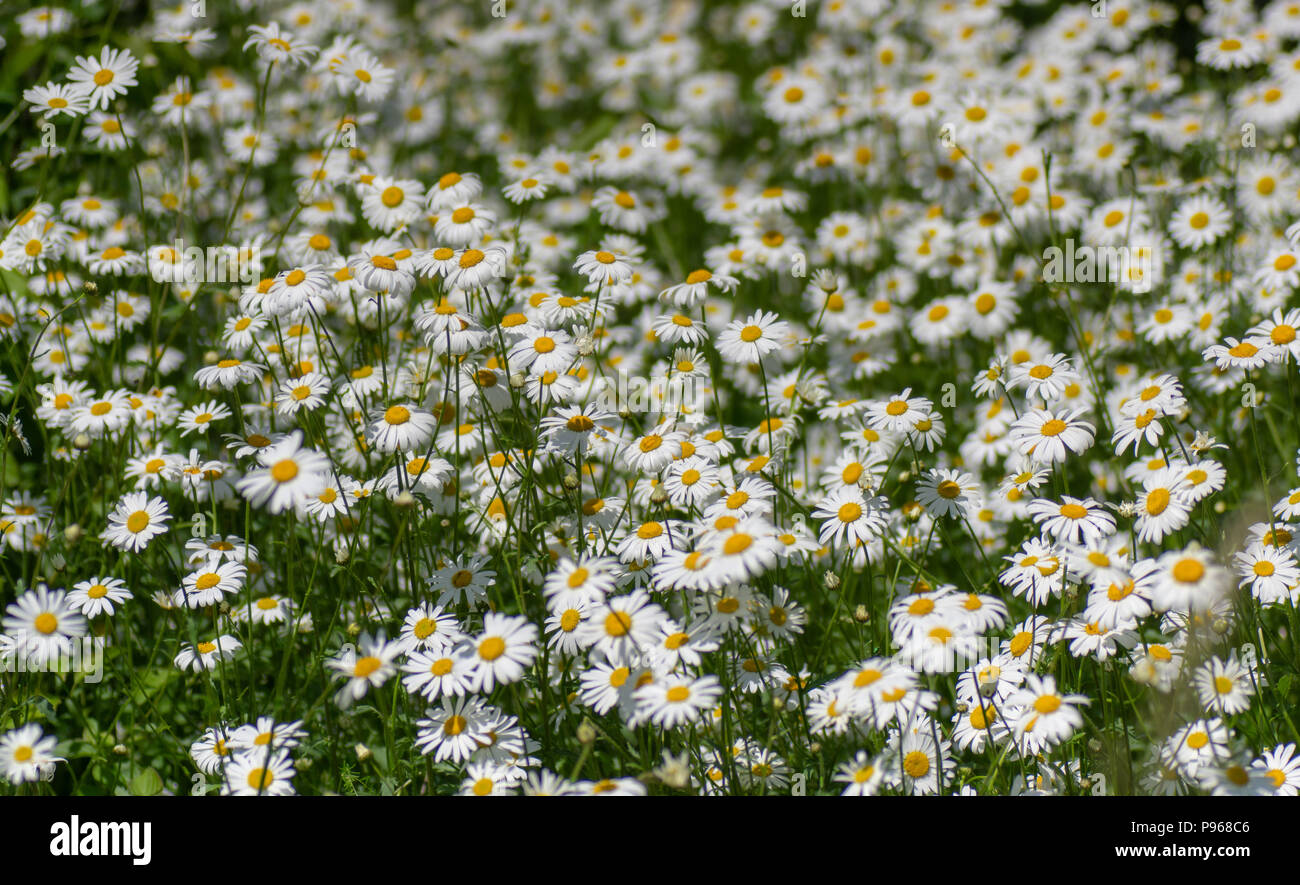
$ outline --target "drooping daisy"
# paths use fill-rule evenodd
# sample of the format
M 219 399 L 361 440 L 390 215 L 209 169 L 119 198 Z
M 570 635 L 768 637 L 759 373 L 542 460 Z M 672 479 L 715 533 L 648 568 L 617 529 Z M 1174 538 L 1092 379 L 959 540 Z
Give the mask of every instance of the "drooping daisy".
M 1063 495 L 1060 503 L 1044 498 L 1036 499 L 1028 504 L 1030 514 L 1043 532 L 1063 542 L 1081 545 L 1093 545 L 1116 530 L 1115 518 L 1105 511 L 1100 503 L 1091 498 L 1081 499 Z
M 366 635 L 361 636 L 358 647 L 346 646 L 337 657 L 329 659 L 324 663 L 333 670 L 335 679 L 343 679 L 344 683 L 335 697 L 340 708 L 346 709 L 366 694 L 370 687 L 380 688 L 396 671 L 393 661 L 403 650 L 402 642 L 388 641 L 380 634 L 373 637 Z
M 222 662 L 232 660 L 243 645 L 239 639 L 226 633 L 209 640 L 201 641 L 194 645 L 183 643 L 173 662 L 176 667 L 182 670 L 188 669 L 198 672 L 216 669 Z

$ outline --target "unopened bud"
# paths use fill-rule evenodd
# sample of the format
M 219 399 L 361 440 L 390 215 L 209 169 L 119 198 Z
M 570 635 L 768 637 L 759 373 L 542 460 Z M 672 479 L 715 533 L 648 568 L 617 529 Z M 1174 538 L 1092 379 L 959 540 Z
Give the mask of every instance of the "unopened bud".
M 576 736 L 581 744 L 586 745 L 593 744 L 597 737 L 597 733 L 594 727 L 588 722 L 584 720 L 577 728 Z
M 591 336 L 587 335 L 582 335 L 577 339 L 576 344 L 579 354 L 583 356 L 590 356 L 594 350 L 594 342 Z
M 210 366 L 214 365 L 219 361 L 220 357 L 217 352 L 209 350 L 203 354 L 203 360 L 204 364 Z
M 84 537 L 85 533 L 84 529 L 77 523 L 72 523 L 66 527 L 64 531 L 65 539 L 68 544 L 76 544 Z
M 516 372 L 511 374 L 509 378 L 509 385 L 516 390 L 521 389 L 525 386 L 526 379 L 523 373 Z
M 373 755 L 372 751 L 362 743 L 357 743 L 354 748 L 358 761 L 365 762 L 371 759 Z
M 841 584 L 841 580 L 837 574 L 831 571 L 826 571 L 823 577 L 823 582 L 826 589 L 833 591 L 838 589 Z
M 414 495 L 409 491 L 403 490 L 392 499 L 394 506 L 404 509 L 408 509 L 414 506 L 416 502 Z
M 124 744 L 118 743 L 113 746 L 112 751 L 115 755 L 125 756 L 129 753 L 128 748 Z
M 98 292 L 98 285 L 92 280 L 86 280 L 83 284 L 83 291 L 88 296 L 95 296 Z
M 85 432 L 76 434 L 73 440 L 73 445 L 77 450 L 84 451 L 88 450 L 91 446 L 91 438 Z
M 361 629 L 360 625 L 355 622 L 351 622 L 346 626 L 346 631 L 349 636 L 355 637 L 360 635 Z
M 337 565 L 345 565 L 348 561 L 350 557 L 350 552 L 348 547 L 344 546 L 339 546 L 335 552 L 335 560 Z
M 870 614 L 865 605 L 859 604 L 855 609 L 853 615 L 854 621 L 860 624 L 864 624 L 870 622 Z
M 573 491 L 579 488 L 580 484 L 580 480 L 576 473 L 570 472 L 563 477 L 563 485 L 566 490 Z
M 656 505 L 661 505 L 667 502 L 668 496 L 666 492 L 662 486 L 658 486 L 652 491 L 650 498 L 651 502 Z

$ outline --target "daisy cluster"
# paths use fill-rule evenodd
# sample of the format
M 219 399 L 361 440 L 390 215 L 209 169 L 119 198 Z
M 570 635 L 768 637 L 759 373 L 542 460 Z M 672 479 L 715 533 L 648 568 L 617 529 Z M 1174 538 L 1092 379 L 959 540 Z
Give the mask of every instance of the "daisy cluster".
M 1208 0 L 1203 11 L 1143 0 L 1059 4 L 885 0 L 439 4 L 417 14 L 379 0 L 255 4 L 238 0 L 84 23 L 64 8 L 33 7 L 3 26 L 5 42 L 30 53 L 19 118 L 0 127 L 14 175 L 0 207 L 2 597 L 0 770 L 17 789 L 186 790 L 194 777 L 226 794 L 375 793 L 1298 793 L 1297 669 L 1300 658 L 1300 414 L 1296 401 L 1300 233 L 1294 124 L 1300 115 L 1300 3 Z M 105 659 L 102 683 L 51 673 L 84 645 Z

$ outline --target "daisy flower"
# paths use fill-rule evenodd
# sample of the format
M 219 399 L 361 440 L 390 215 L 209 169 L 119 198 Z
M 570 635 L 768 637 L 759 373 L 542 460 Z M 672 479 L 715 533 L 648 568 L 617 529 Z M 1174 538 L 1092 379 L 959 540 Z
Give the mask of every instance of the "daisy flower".
M 885 514 L 889 507 L 884 497 L 874 496 L 869 499 L 865 497 L 861 489 L 855 486 L 846 486 L 834 490 L 818 504 L 812 515 L 815 519 L 824 520 L 819 536 L 820 542 L 824 547 L 846 538 L 851 548 L 868 543 L 884 533 L 886 526 Z
M 417 721 L 416 746 L 420 747 L 421 755 L 432 755 L 436 762 L 447 760 L 457 764 L 464 764 L 482 747 L 490 742 L 493 723 L 491 712 L 478 698 L 470 697 L 443 697 L 441 708 L 431 707 L 426 710 L 424 718 Z
M 90 93 L 82 87 L 52 82 L 41 86 L 36 86 L 26 89 L 21 98 L 32 105 L 31 112 L 42 114 L 46 120 L 59 115 L 74 117 L 82 116 L 88 112 L 90 105 Z
M 692 720 L 705 716 L 716 704 L 722 693 L 721 684 L 716 677 L 709 675 L 698 678 L 682 675 L 676 675 L 653 681 L 637 689 L 635 695 L 639 717 L 661 728 L 672 729 Z
M 1226 205 L 1216 197 L 1204 194 L 1197 194 L 1179 206 L 1169 221 L 1169 234 L 1180 247 L 1198 250 L 1211 245 L 1229 231 L 1231 214 Z
M 174 665 L 181 670 L 191 669 L 196 673 L 215 669 L 220 662 L 232 660 L 243 645 L 240 640 L 232 636 L 224 634 L 207 641 L 201 641 L 194 645 L 183 643 L 180 651 L 174 659 Z
M 278 22 L 272 21 L 265 25 L 251 25 L 248 29 L 249 37 L 243 45 L 243 49 L 253 48 L 264 63 L 271 65 L 279 63 L 296 66 L 306 65 L 317 52 L 318 48 L 298 39 L 294 34 L 282 28 Z
M 341 708 L 346 709 L 366 694 L 370 687 L 381 687 L 397 671 L 392 661 L 404 651 L 400 641 L 387 641 L 382 633 L 374 637 L 363 635 L 357 648 L 345 646 L 338 656 L 325 662 L 328 667 L 334 671 L 334 678 L 343 679 L 344 683 L 336 695 L 336 701 Z
M 13 785 L 40 780 L 47 776 L 51 766 L 58 761 L 64 761 L 53 755 L 56 751 L 57 741 L 55 737 L 44 734 L 39 724 L 30 723 L 0 735 L 0 772 Z
M 74 641 L 87 633 L 87 623 L 77 607 L 71 602 L 63 591 L 56 591 L 41 585 L 19 595 L 16 601 L 8 605 L 3 621 L 4 629 L 14 641 L 15 649 L 24 656 L 25 660 L 37 665 L 53 662 L 72 653 Z
M 574 262 L 574 270 L 580 275 L 586 277 L 590 284 L 600 286 L 611 286 L 628 282 L 632 278 L 633 270 L 627 256 L 621 256 L 606 250 L 593 250 L 582 253 Z
M 924 397 L 911 397 L 911 388 L 907 388 L 898 395 L 887 400 L 872 401 L 868 404 L 866 419 L 868 426 L 878 431 L 902 433 L 912 430 L 917 422 L 927 417 L 932 410 L 932 403 Z
M 115 613 L 114 604 L 120 605 L 134 596 L 127 588 L 123 580 L 111 577 L 94 577 L 77 583 L 68 595 L 67 602 L 78 609 L 84 617 L 91 618 L 104 614 L 111 615 Z
M 231 561 L 209 560 L 183 579 L 181 590 L 175 595 L 175 604 L 197 609 L 221 602 L 225 596 L 238 593 L 243 587 L 248 570 L 244 564 Z
M 288 751 L 256 748 L 236 754 L 224 770 L 222 795 L 245 796 L 279 796 L 296 794 L 292 781 L 296 771 Z
M 107 111 L 113 99 L 120 95 L 125 95 L 129 87 L 137 85 L 136 72 L 139 64 L 129 50 L 121 50 L 103 46 L 98 58 L 77 56 L 66 78 L 74 85 L 85 90 L 91 107 Z
M 367 435 L 375 450 L 386 455 L 399 451 L 413 451 L 425 449 L 430 443 L 437 428 L 437 419 L 429 412 L 411 405 L 396 404 L 389 407 L 367 426 Z
M 106 544 L 136 553 L 142 551 L 152 539 L 168 531 L 166 523 L 171 519 L 166 502 L 160 497 L 151 498 L 144 492 L 134 492 L 126 495 L 120 500 L 108 517 L 108 526 L 101 535 Z
M 1205 613 L 1231 589 L 1231 576 L 1228 570 L 1215 562 L 1211 552 L 1194 544 L 1184 550 L 1165 552 L 1157 558 L 1137 561 L 1131 569 L 1135 585 L 1150 599 L 1154 610 Z
M 527 202 L 544 198 L 550 184 L 546 176 L 534 173 L 525 177 L 513 180 L 503 189 L 503 193 L 507 200 L 517 205 Z
M 1054 676 L 1040 676 L 1031 673 L 1026 675 L 1024 685 L 1008 697 L 1005 705 L 1009 708 L 1018 708 L 1019 712 L 1015 719 L 1014 727 L 1017 740 L 1027 733 L 1032 733 L 1036 742 L 1049 746 L 1055 746 L 1067 740 L 1084 721 L 1077 706 L 1091 702 L 1085 695 L 1059 693 Z
M 495 686 L 513 683 L 522 679 L 527 668 L 531 666 L 538 653 L 535 643 L 538 635 L 537 627 L 524 616 L 509 616 L 493 612 L 485 615 L 482 633 L 463 643 L 458 653 L 470 662 L 473 668 L 470 676 L 472 691 L 489 693 Z
M 738 363 L 759 363 L 764 356 L 780 347 L 790 335 L 790 326 L 779 319 L 777 314 L 760 310 L 743 321 L 733 321 L 717 336 L 716 345 L 724 359 Z
M 928 471 L 918 483 L 916 491 L 918 502 L 933 516 L 963 516 L 971 506 L 978 506 L 979 486 L 971 474 L 951 469 L 936 469 Z
M 1018 451 L 1039 463 L 1052 463 L 1065 461 L 1070 454 L 1079 454 L 1091 447 L 1095 433 L 1095 426 L 1081 419 L 1084 409 L 1069 409 L 1054 413 L 1043 409 L 1034 409 L 1025 413 L 1011 424 L 1008 432 Z
M 681 308 L 692 308 L 705 299 L 710 287 L 727 294 L 734 292 L 739 285 L 739 281 L 736 277 L 721 273 L 716 273 L 706 268 L 698 268 L 689 273 L 684 282 L 669 287 L 661 291 L 658 296 L 660 301 L 673 304 Z
M 1094 545 L 1115 532 L 1116 524 L 1115 518 L 1105 511 L 1100 503 L 1091 498 L 1081 499 L 1063 495 L 1060 503 L 1044 498 L 1035 499 L 1028 504 L 1030 515 L 1044 533 L 1053 537 L 1058 541 L 1080 545 Z
M 202 403 L 184 410 L 178 417 L 177 424 L 181 431 L 182 437 L 194 432 L 207 433 L 212 423 L 231 417 L 232 413 L 224 404 L 214 400 Z
M 452 264 L 444 271 L 447 285 L 452 288 L 471 290 L 482 288 L 490 282 L 507 275 L 506 265 L 507 253 L 502 247 L 486 246 L 482 248 L 468 248 L 455 253 Z
M 1239 661 L 1234 650 L 1226 662 L 1214 655 L 1194 672 L 1194 682 L 1200 702 L 1207 711 L 1221 715 L 1233 715 L 1249 709 L 1256 684 L 1260 677 Z
M 236 484 L 236 490 L 255 506 L 265 506 L 270 513 L 277 514 L 289 508 L 302 506 L 308 499 L 321 493 L 325 486 L 330 466 L 329 458 L 313 449 L 302 447 L 303 433 L 297 430 L 284 438 L 260 450 L 257 455 L 259 467 L 246 473 Z
M 1269 777 L 1275 795 L 1286 796 L 1296 796 L 1300 791 L 1300 758 L 1295 755 L 1296 743 L 1278 744 L 1272 749 L 1266 751 L 1252 762 L 1252 767 L 1261 770 Z
M 1212 362 L 1221 370 L 1242 369 L 1255 370 L 1275 361 L 1275 355 L 1279 350 L 1268 338 L 1258 337 L 1241 340 L 1226 336 L 1224 344 L 1209 345 L 1202 353 L 1202 358 L 1208 362 Z

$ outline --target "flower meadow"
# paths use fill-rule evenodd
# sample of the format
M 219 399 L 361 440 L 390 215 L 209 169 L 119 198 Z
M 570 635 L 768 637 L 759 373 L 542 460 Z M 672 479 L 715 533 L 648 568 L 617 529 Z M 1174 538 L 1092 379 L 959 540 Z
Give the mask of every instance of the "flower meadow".
M 1241 3 L 814 0 L 410 3 L 387 0 L 29 5 L 0 23 L 0 534 L 0 792 L 8 794 L 1292 795 L 1300 789 L 1300 369 L 1300 147 L 1300 2 Z

